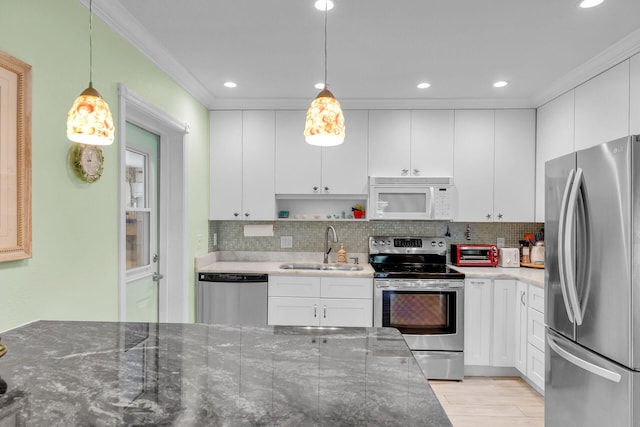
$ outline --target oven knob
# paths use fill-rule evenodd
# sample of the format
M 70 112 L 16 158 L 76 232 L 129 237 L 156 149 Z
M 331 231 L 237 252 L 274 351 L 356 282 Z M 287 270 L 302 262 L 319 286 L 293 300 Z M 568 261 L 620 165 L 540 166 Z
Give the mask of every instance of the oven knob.
M 436 247 L 437 244 L 436 241 L 432 241 L 431 244 L 432 247 Z
M 444 242 L 440 241 L 439 240 L 438 245 L 439 247 L 443 247 L 444 246 Z

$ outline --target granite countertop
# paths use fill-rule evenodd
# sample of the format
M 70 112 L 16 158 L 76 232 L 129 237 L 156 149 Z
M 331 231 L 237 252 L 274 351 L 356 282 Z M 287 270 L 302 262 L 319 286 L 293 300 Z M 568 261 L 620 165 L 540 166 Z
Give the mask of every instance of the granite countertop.
M 230 426 L 246 425 L 277 426 L 405 426 L 409 425 L 452 426 L 398 331 L 392 328 L 309 329 L 294 327 L 238 327 L 222 325 L 39 321 L 4 333 L 1 340 L 9 350 L 0 360 L 0 425 L 118 426 L 123 425 Z
M 544 287 L 544 278 L 545 276 L 544 269 L 529 268 L 523 267 L 514 268 L 492 267 L 463 267 L 453 266 L 451 267 L 465 274 L 465 278 L 478 278 L 501 279 L 514 279 L 541 287 Z

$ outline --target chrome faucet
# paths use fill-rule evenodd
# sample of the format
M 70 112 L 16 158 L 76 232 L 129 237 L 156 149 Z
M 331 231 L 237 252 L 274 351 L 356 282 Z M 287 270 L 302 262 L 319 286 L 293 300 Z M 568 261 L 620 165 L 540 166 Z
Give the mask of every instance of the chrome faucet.
M 328 262 L 328 256 L 331 250 L 332 249 L 328 247 L 329 235 L 329 231 L 330 229 L 333 233 L 333 242 L 337 244 L 338 240 L 335 228 L 332 226 L 328 226 L 325 231 L 324 248 L 324 261 L 323 261 L 326 265 Z

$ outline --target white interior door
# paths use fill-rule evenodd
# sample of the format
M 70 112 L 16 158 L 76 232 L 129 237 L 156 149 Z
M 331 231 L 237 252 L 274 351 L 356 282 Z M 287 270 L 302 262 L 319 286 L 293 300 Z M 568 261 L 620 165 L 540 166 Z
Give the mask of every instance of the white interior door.
M 126 254 L 126 307 L 125 320 L 129 322 L 157 322 L 159 318 L 159 300 L 161 280 L 158 251 L 160 235 L 159 230 L 159 146 L 160 136 L 127 122 L 124 187 Z

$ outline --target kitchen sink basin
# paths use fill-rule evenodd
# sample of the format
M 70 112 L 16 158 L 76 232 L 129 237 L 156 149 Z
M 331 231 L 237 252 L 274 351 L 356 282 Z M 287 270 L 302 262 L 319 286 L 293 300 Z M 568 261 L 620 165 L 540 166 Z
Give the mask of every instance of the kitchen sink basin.
M 296 270 L 316 270 L 339 271 L 359 271 L 363 270 L 363 267 L 359 265 L 349 264 L 335 264 L 313 263 L 289 263 L 280 265 L 279 269 Z

